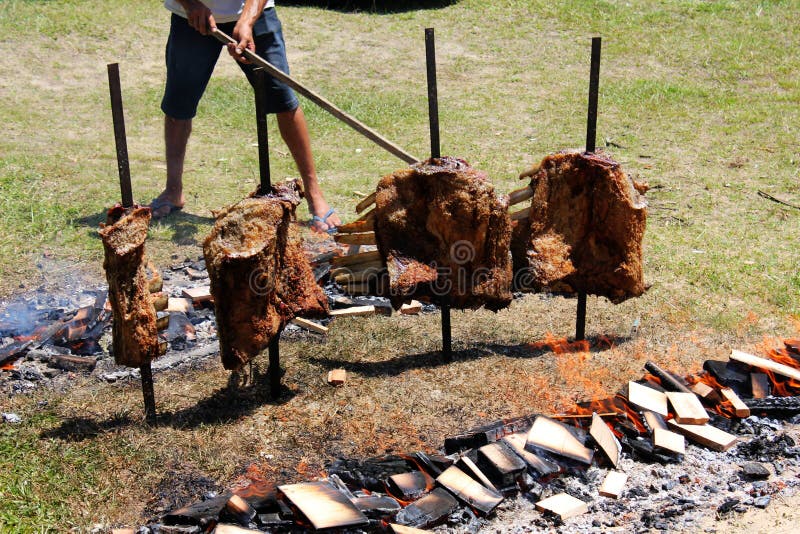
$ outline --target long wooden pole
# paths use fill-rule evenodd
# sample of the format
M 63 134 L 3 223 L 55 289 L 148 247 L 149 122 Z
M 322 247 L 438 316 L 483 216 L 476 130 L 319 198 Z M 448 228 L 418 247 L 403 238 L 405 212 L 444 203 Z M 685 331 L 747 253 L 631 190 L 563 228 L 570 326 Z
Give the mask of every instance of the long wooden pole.
M 130 209 L 134 204 L 133 200 L 129 161 L 128 157 L 120 79 L 118 62 L 107 65 L 111 104 L 119 174 L 122 206 Z M 154 426 L 157 422 L 157 416 L 154 392 L 151 363 L 147 362 L 140 366 L 140 372 L 146 423 Z
M 586 153 L 593 153 L 596 149 L 596 132 L 599 86 L 599 81 L 601 50 L 601 37 L 594 37 L 592 40 L 589 93 L 587 118 Z M 575 340 L 581 340 L 585 339 L 586 309 L 587 303 L 587 292 L 581 291 L 578 296 L 576 315 L 576 331 Z
M 414 163 L 420 160 L 397 145 L 391 142 L 366 125 L 345 112 L 317 93 L 306 87 L 296 80 L 250 50 L 243 50 L 243 56 L 255 65 L 264 69 L 266 73 L 290 87 L 378 145 L 407 163 Z M 237 44 L 234 39 L 218 29 L 213 29 L 211 35 L 224 44 Z

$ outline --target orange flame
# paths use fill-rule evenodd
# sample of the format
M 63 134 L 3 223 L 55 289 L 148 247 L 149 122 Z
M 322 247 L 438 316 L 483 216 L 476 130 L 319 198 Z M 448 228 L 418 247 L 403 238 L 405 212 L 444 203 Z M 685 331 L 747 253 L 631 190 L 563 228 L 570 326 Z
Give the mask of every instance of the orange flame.
M 556 338 L 553 334 L 549 332 L 545 334 L 545 339 L 541 341 L 528 344 L 532 351 L 542 351 L 547 349 L 556 354 L 588 352 L 591 346 L 587 340 L 578 340 L 570 342 L 567 338 Z

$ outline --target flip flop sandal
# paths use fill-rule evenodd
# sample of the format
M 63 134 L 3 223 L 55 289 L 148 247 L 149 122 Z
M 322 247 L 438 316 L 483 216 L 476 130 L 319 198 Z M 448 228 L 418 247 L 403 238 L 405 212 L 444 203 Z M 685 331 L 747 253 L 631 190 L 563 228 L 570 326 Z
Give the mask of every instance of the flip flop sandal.
M 328 229 L 324 231 L 329 234 L 333 234 L 337 233 L 337 227 L 330 224 L 328 220 L 335 212 L 335 208 L 330 208 L 328 212 L 322 217 L 315 215 L 312 216 L 312 222 L 311 224 L 313 228 L 317 223 L 321 223 L 328 226 Z
M 174 213 L 174 212 L 181 211 L 183 207 L 182 206 L 178 206 L 166 199 L 154 198 L 149 205 L 150 209 L 153 214 L 152 218 L 156 220 L 164 218 Z M 165 207 L 169 208 L 165 214 L 156 216 L 155 213 L 158 210 Z

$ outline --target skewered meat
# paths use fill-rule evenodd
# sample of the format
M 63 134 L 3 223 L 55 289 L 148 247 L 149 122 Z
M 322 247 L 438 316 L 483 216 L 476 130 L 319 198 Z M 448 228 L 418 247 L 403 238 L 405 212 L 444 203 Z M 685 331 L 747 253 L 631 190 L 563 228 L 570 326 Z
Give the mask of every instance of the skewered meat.
M 302 251 L 299 242 L 289 235 L 289 228 L 299 197 L 289 189 L 276 187 L 270 195 L 245 199 L 217 213 L 216 223 L 204 243 L 204 254 L 211 284 L 211 293 L 214 298 L 223 366 L 227 369 L 238 369 L 258 354 L 274 336 L 280 335 L 287 322 L 298 315 L 311 316 L 325 316 L 327 312 L 327 299 L 315 280 L 309 263 Z
M 112 329 L 114 358 L 117 364 L 138 367 L 150 362 L 159 355 L 159 348 L 155 310 L 153 306 L 146 269 L 145 242 L 151 216 L 150 208 L 144 207 L 124 208 L 117 204 L 108 211 L 106 224 L 99 232 L 104 246 L 105 254 L 104 266 L 109 287 L 108 295 L 113 315 Z
M 615 303 L 643 294 L 646 289 L 642 268 L 642 243 L 646 222 L 646 201 L 643 196 L 648 186 L 634 181 L 610 157 L 600 154 L 561 152 L 548 156 L 521 177 L 530 176 L 534 194 L 528 219 L 520 221 L 513 231 L 512 247 L 516 287 L 529 291 L 582 292 L 606 297 Z
M 451 157 L 430 159 L 382 178 L 377 187 L 375 231 L 378 248 L 387 265 L 390 297 L 395 308 L 399 308 L 403 301 L 416 297 L 425 296 L 441 302 L 448 300 L 454 308 L 476 308 L 484 306 L 495 311 L 508 306 L 512 298 L 510 291 L 512 271 L 509 251 L 510 235 L 510 221 L 505 200 L 498 197 L 486 174 L 471 167 L 466 161 Z

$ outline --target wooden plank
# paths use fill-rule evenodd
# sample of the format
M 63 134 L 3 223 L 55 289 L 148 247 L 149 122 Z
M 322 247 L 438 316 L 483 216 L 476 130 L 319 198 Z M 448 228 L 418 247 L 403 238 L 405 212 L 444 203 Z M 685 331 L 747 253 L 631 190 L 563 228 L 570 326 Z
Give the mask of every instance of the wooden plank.
M 334 238 L 337 243 L 352 245 L 376 245 L 376 240 L 374 231 L 369 231 L 367 232 L 334 234 Z
M 740 351 L 734 349 L 731 353 L 730 359 L 736 361 L 750 365 L 761 369 L 768 370 L 780 375 L 800 381 L 800 370 L 791 367 L 774 361 L 759 357 Z
M 495 508 L 502 502 L 503 498 L 499 493 L 488 488 L 471 477 L 455 466 L 451 466 L 436 478 L 436 482 L 453 493 L 468 505 L 486 514 L 490 513 Z
M 503 437 L 502 441 L 506 443 L 510 448 L 524 460 L 529 467 L 536 471 L 538 475 L 544 477 L 556 473 L 560 470 L 559 466 L 542 458 L 536 454 L 525 449 L 527 438 L 524 434 L 515 433 Z
M 167 304 L 166 311 L 175 312 L 180 312 L 187 313 L 193 309 L 192 299 L 183 297 L 170 297 Z
M 358 254 L 334 257 L 331 261 L 332 265 L 339 267 L 347 267 L 368 262 L 383 261 L 379 251 L 375 250 Z
M 343 494 L 326 482 L 320 481 L 278 486 L 280 490 L 292 504 L 297 507 L 316 529 L 335 528 L 340 528 L 364 525 L 368 523 L 367 517 Z
M 710 399 L 711 396 L 716 390 L 710 386 L 702 382 L 698 382 L 691 386 L 691 391 L 703 400 Z
M 709 417 L 697 396 L 693 393 L 676 392 L 668 391 L 666 395 L 675 412 L 675 420 L 679 423 L 701 425 L 709 422 Z
M 588 512 L 588 505 L 583 501 L 565 493 L 560 493 L 540 501 L 535 504 L 536 509 L 542 512 L 548 512 L 557 515 L 562 521 Z
M 528 207 L 517 211 L 510 214 L 511 221 L 516 221 L 526 219 L 529 217 L 531 209 L 532 208 Z
M 387 482 L 392 494 L 398 498 L 407 501 L 416 499 L 433 487 L 434 481 L 428 474 L 422 471 L 411 471 L 411 472 L 396 474 L 389 477 Z
M 504 442 L 500 441 L 485 445 L 479 448 L 477 452 L 478 462 L 478 466 L 482 468 L 484 472 L 502 488 L 510 487 L 515 485 L 517 476 L 526 470 L 526 462 L 521 458 Z
M 194 303 L 200 303 L 204 302 L 211 301 L 213 298 L 210 292 L 210 286 L 205 285 L 193 288 L 187 288 L 182 290 L 182 296 L 188 298 Z
M 335 369 L 328 372 L 327 378 L 327 382 L 329 385 L 338 386 L 344 385 L 346 381 L 346 371 L 343 369 Z
M 357 220 L 350 223 L 344 224 L 337 227 L 337 233 L 358 233 L 365 232 L 374 231 L 374 221 L 364 220 Z
M 759 399 L 768 397 L 770 394 L 771 384 L 768 375 L 761 373 L 751 373 L 751 386 L 753 398 Z
M 717 451 L 724 452 L 733 446 L 737 440 L 736 436 L 730 434 L 720 429 L 707 425 L 686 425 L 678 423 L 673 420 L 668 421 L 669 426 L 692 441 Z
M 453 512 L 459 508 L 458 500 L 444 488 L 437 487 L 428 494 L 407 506 L 395 516 L 395 521 L 400 524 L 417 528 L 432 526 L 444 520 Z
M 355 209 L 356 213 L 360 213 L 370 206 L 375 203 L 377 191 L 373 191 L 373 192 L 363 199 L 356 205 Z
M 457 466 L 475 478 L 485 486 L 492 490 L 497 491 L 497 489 L 494 485 L 478 466 L 466 455 L 460 458 L 456 463 Z
M 417 534 L 431 532 L 429 531 L 415 528 L 406 526 L 399 525 L 394 523 L 390 523 L 389 526 L 391 530 L 394 534 Z
M 348 308 L 339 309 L 330 311 L 329 315 L 333 317 L 349 317 L 366 316 L 373 315 L 377 312 L 375 306 L 371 305 L 365 306 L 356 306 Z
M 586 447 L 573 435 L 565 425 L 543 416 L 538 416 L 527 436 L 526 449 L 536 448 L 582 462 L 591 465 L 594 451 Z
M 310 331 L 311 331 L 325 335 L 329 332 L 329 328 L 314 321 L 309 320 L 299 317 L 295 317 L 291 322 L 291 323 Z
M 606 497 L 617 499 L 621 494 L 628 479 L 628 475 L 619 471 L 609 471 L 599 489 L 599 494 Z
M 336 274 L 330 273 L 337 284 L 344 285 L 354 283 L 362 283 L 378 279 L 384 268 L 375 262 L 367 265 L 368 266 L 358 266 L 361 268 L 351 270 L 346 268 L 342 269 L 336 269 Z
M 642 409 L 652 411 L 665 417 L 668 415 L 667 404 L 667 398 L 666 394 L 636 382 L 630 381 L 628 385 L 628 399 L 630 403 Z
M 685 454 L 685 439 L 683 435 L 671 431 L 665 428 L 656 428 L 653 432 L 653 441 L 654 447 L 679 454 Z
M 750 409 L 731 388 L 724 388 L 719 391 L 723 398 L 731 403 L 734 409 L 736 417 L 745 418 L 750 416 Z
M 651 411 L 645 410 L 643 414 L 645 421 L 650 429 L 653 431 L 658 428 L 665 429 L 666 431 L 667 427 L 665 419 L 661 415 Z
M 590 434 L 595 440 L 605 454 L 609 459 L 614 467 L 617 467 L 621 451 L 621 445 L 611 430 L 601 417 L 594 413 L 590 430 Z
M 416 300 L 413 300 L 409 303 L 403 304 L 399 310 L 401 314 L 406 315 L 415 315 L 420 313 L 422 309 L 422 303 Z

